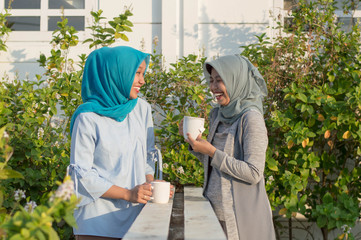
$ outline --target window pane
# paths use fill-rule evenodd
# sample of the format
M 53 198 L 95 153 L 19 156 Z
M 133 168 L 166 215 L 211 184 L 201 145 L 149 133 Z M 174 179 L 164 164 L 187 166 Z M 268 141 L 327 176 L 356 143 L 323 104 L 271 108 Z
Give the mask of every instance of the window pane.
M 68 24 L 69 26 L 73 26 L 77 31 L 84 31 L 85 27 L 85 20 L 84 16 L 65 16 L 68 20 Z M 61 17 L 56 16 L 52 16 L 48 18 L 48 31 L 53 31 L 58 28 L 57 26 L 57 22 L 62 22 Z
M 352 20 L 352 18 L 348 17 L 340 17 L 339 19 L 338 17 L 338 22 L 341 23 L 341 28 L 342 30 L 347 32 L 350 31 L 353 25 Z
M 361 21 L 360 23 L 361 18 L 342 17 L 339 17 L 338 20 L 338 22 L 342 24 L 341 27 L 342 30 L 346 32 L 350 32 L 351 31 L 353 26 L 357 24 L 358 24 L 360 28 Z
M 359 0 L 352 0 L 345 2 L 345 0 L 336 0 L 337 4 L 336 5 L 339 10 L 343 10 L 343 8 L 345 4 L 350 5 L 351 5 L 351 9 L 356 10 L 361 10 L 361 4 Z
M 60 8 L 69 9 L 84 9 L 85 7 L 85 0 L 49 0 L 49 9 L 62 9 Z
M 10 26 L 13 31 L 40 31 L 40 17 L 29 17 L 21 16 L 17 17 L 12 16 L 8 17 L 7 18 L 7 25 L 9 28 Z
M 40 1 L 42 0 L 13 0 L 11 4 L 10 8 L 15 9 L 40 9 Z M 5 0 L 5 8 L 9 8 L 9 1 L 11 0 Z

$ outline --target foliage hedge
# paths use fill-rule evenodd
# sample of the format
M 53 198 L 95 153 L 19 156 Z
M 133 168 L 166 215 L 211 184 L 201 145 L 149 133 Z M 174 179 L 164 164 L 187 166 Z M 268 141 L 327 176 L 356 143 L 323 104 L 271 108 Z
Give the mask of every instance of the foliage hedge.
M 268 151 L 266 175 L 272 176 L 272 181 L 268 181 L 267 188 L 273 207 L 281 207 L 280 215 L 285 214 L 289 218 L 301 212 L 310 222 L 316 222 L 322 231 L 323 238 L 327 240 L 328 232 L 336 228 L 351 229 L 360 216 L 361 134 L 361 84 L 360 25 L 344 26 L 335 19 L 336 1 L 321 0 L 308 3 L 302 0 L 292 11 L 292 24 L 284 29 L 279 21 L 277 28 L 280 33 L 273 41 L 264 35 L 258 37 L 259 42 L 244 47 L 243 54 L 258 66 L 268 83 L 270 93 L 267 103 L 266 121 L 268 128 L 270 141 Z M 343 9 L 344 13 L 352 16 L 352 10 L 356 6 L 346 4 Z M 347 239 L 355 237 L 345 231 L 342 236 Z M 348 26 L 351 31 L 344 31 Z

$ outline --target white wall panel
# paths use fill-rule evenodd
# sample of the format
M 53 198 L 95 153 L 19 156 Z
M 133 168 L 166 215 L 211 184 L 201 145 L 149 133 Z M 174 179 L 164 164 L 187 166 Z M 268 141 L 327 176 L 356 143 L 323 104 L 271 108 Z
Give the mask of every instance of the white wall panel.
M 199 21 L 207 23 L 211 22 L 218 23 L 268 23 L 269 11 L 270 7 L 269 5 L 269 1 L 265 0 L 251 0 L 253 1 L 245 0 L 198 0 L 199 4 Z
M 249 44 L 256 41 L 255 35 L 259 35 L 264 32 L 265 32 L 268 25 L 266 24 L 199 24 L 199 48 L 204 50 L 205 56 L 210 57 L 232 54 L 241 53 L 241 48 L 239 46 Z
M 161 43 L 161 24 L 134 24 L 133 32 L 126 33 L 129 39 L 129 42 L 127 42 L 120 40 L 115 43 L 114 46 L 123 45 L 130 46 L 135 48 L 149 53 L 153 53 L 154 46 L 153 43 L 153 39 L 158 36 L 159 42 L 157 48 L 158 53 L 162 50 L 160 49 Z
M 162 44 L 162 52 L 167 62 L 175 62 L 179 57 L 179 33 L 177 25 L 179 18 L 178 14 L 179 0 L 167 0 L 162 2 L 162 38 L 161 36 Z
M 7 45 L 8 47 L 7 52 L 0 52 L 0 76 L 2 77 L 4 72 L 12 76 L 18 72 L 22 79 L 25 75 L 30 79 L 34 79 L 36 74 L 42 74 L 38 72 L 40 68 L 38 61 L 40 54 L 44 54 L 46 56 L 50 56 L 50 52 L 52 48 L 51 44 L 44 42 L 8 42 Z M 69 57 L 76 61 L 79 61 L 78 55 L 85 53 L 90 53 L 91 50 L 88 47 L 88 45 L 80 43 L 77 47 L 72 47 L 69 53 Z
M 17 78 L 17 79 L 22 80 L 27 80 L 25 79 L 34 80 L 35 78 L 35 74 L 39 74 L 40 75 L 44 73 L 45 72 L 44 68 L 40 67 L 38 64 L 31 62 L 20 62 L 22 63 L 16 62 L 11 63 L 7 62 L 0 62 L 1 67 L 0 78 L 1 80 L 5 77 L 9 78 L 11 81 Z
M 125 7 L 130 7 L 134 15 L 129 18 L 134 23 L 133 32 L 127 33 L 130 43 L 119 40 L 113 45 L 127 45 L 153 54 L 153 38 L 158 37 L 157 51 L 163 53 L 166 66 L 181 57 L 190 54 L 205 53 L 206 58 L 218 55 L 230 54 L 241 52 L 240 46 L 255 41 L 254 35 L 258 35 L 266 31 L 269 21 L 268 14 L 275 0 L 256 0 L 250 1 L 240 0 L 121 0 L 92 0 L 91 8 L 95 11 L 99 9 L 103 9 L 103 16 L 109 20 L 124 12 Z M 16 65 L 20 67 L 19 72 L 26 71 L 30 73 L 29 78 L 37 73 L 38 65 L 37 61 L 41 52 L 49 56 L 51 47 L 50 43 L 51 37 L 51 32 L 27 33 L 13 32 L 7 40 L 8 52 L 0 52 L 0 75 L 5 71 L 14 73 Z M 79 44 L 76 48 L 72 48 L 70 57 L 77 59 L 78 54 L 91 52 L 86 45 Z M 78 34 L 81 41 L 89 37 L 89 33 L 82 32 Z M 91 25 L 89 17 L 86 22 Z M 33 68 L 27 66 L 33 64 Z
M 194 54 L 198 54 L 198 41 L 199 37 L 198 32 L 198 1 L 192 0 L 184 0 L 183 3 L 183 35 L 182 33 L 183 41 L 182 47 L 183 49 L 183 53 L 182 55 Z

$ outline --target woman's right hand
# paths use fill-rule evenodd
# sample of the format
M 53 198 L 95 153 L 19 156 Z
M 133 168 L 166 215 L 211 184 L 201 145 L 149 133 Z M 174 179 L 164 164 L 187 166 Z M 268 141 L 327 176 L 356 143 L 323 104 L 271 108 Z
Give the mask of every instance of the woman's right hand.
M 137 203 L 141 203 L 145 204 L 150 200 L 152 195 L 151 184 L 149 183 L 143 183 L 142 185 L 138 185 L 132 189 L 130 191 L 129 202 Z
M 179 126 L 179 135 L 183 136 L 183 123 L 184 119 L 182 119 L 179 123 L 178 128 Z

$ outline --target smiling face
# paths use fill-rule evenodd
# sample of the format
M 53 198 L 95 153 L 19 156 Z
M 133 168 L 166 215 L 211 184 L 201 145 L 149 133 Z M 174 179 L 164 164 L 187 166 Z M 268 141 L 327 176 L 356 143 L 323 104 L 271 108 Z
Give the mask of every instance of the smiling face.
M 132 87 L 130 93 L 129 98 L 131 99 L 135 99 L 138 97 L 138 93 L 139 93 L 141 87 L 145 84 L 144 77 L 145 72 L 146 68 L 146 64 L 144 60 L 140 65 L 135 75 Z
M 227 92 L 226 87 L 222 79 L 218 73 L 213 67 L 211 71 L 210 82 L 210 89 L 217 101 L 221 106 L 225 106 L 229 104 L 230 100 L 230 98 Z

